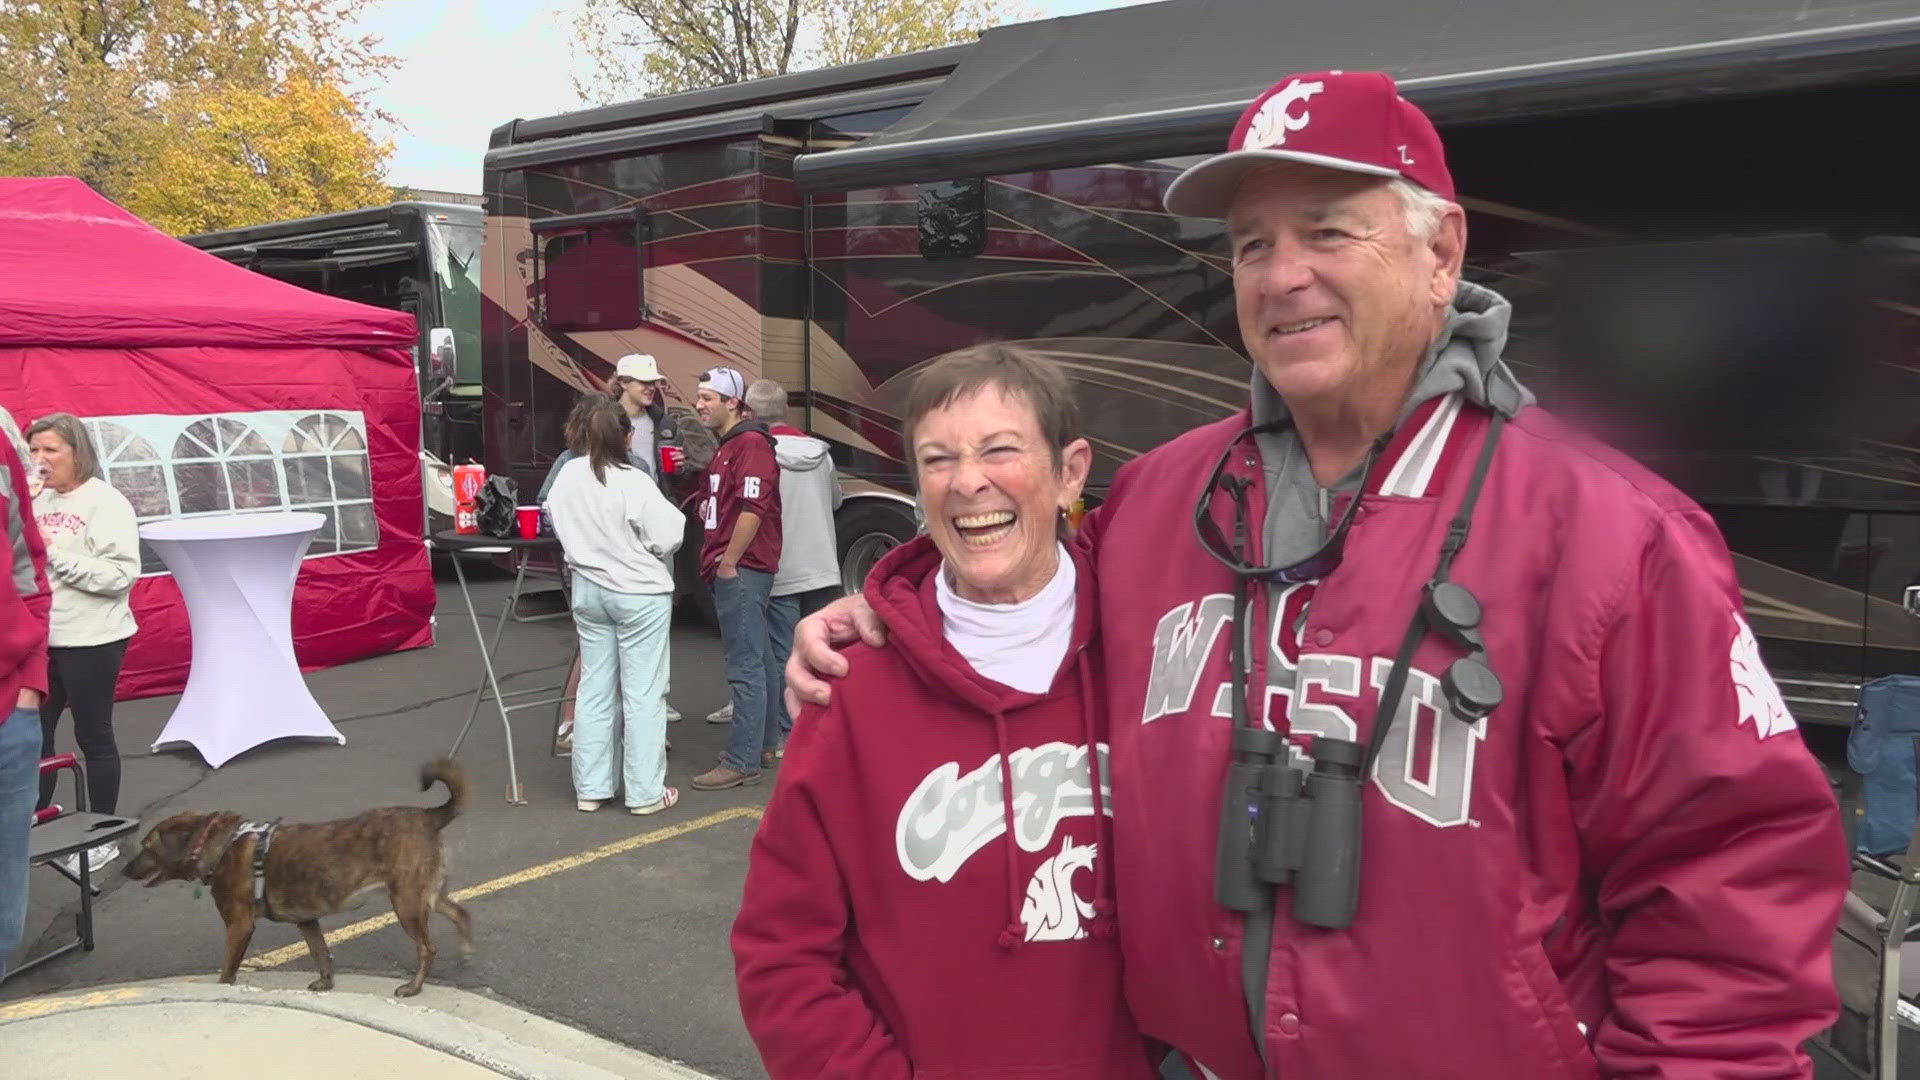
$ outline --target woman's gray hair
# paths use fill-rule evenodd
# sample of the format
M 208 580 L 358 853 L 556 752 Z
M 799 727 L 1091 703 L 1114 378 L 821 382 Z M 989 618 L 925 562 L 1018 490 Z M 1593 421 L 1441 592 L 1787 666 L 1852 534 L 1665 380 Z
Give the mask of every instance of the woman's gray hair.
M 1425 242 L 1431 238 L 1451 203 L 1445 198 L 1400 177 L 1390 180 L 1390 187 L 1400 199 L 1406 214 L 1406 226 L 1409 233 L 1416 241 Z
M 29 441 L 39 433 L 50 432 L 61 438 L 71 449 L 74 462 L 75 484 L 84 483 L 101 475 L 98 456 L 90 436 L 81 420 L 72 414 L 63 412 L 46 415 L 34 421 L 27 430 L 26 437 Z

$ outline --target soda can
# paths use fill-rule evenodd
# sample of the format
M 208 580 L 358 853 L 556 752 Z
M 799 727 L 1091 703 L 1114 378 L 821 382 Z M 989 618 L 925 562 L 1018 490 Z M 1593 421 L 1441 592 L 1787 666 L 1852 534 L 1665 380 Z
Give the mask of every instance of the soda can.
M 477 507 L 471 503 L 463 503 L 456 506 L 455 521 L 455 532 L 461 534 L 477 534 L 479 531 L 477 523 Z
M 479 491 L 484 487 L 486 480 L 486 471 L 483 465 L 469 463 L 453 467 L 453 476 L 455 500 L 457 505 L 470 505 L 476 502 Z
M 554 536 L 554 532 L 550 507 L 548 503 L 542 502 L 540 506 L 539 525 L 539 535 L 549 537 Z

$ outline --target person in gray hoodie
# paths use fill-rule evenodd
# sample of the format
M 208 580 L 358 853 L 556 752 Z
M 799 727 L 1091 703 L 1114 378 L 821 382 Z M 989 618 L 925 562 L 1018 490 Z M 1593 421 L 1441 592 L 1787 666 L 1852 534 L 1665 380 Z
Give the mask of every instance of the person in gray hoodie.
M 744 399 L 753 418 L 767 424 L 774 437 L 782 504 L 782 555 L 771 593 L 770 629 L 772 650 L 783 668 L 791 650 L 793 629 L 800 619 L 815 612 L 842 595 L 834 517 L 843 497 L 827 443 L 786 424 L 788 393 L 775 379 L 760 379 L 748 386 Z M 783 737 L 792 725 L 782 694 L 772 705 Z M 782 751 L 775 747 L 763 751 L 763 767 L 770 767 Z M 714 715 L 723 722 L 731 719 L 730 705 Z

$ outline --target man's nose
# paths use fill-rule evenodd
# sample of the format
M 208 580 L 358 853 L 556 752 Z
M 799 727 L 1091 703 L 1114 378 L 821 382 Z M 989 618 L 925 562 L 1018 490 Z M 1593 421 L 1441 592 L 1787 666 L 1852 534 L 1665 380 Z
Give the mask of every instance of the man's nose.
M 1259 263 L 1257 268 L 1259 292 L 1264 296 L 1279 297 L 1303 290 L 1312 282 L 1313 275 L 1309 263 L 1288 245 L 1281 244 L 1272 251 L 1268 258 Z

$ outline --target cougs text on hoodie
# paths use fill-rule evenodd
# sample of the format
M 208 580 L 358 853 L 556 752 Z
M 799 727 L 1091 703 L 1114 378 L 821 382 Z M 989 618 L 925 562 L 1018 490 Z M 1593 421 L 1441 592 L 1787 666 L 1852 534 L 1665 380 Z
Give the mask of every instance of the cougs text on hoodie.
M 754 843 L 743 898 L 732 934 L 742 1015 L 773 1080 L 834 1077 L 886 1080 L 918 1076 L 1052 1080 L 1149 1080 L 1156 1072 L 1124 1001 L 1110 884 L 1106 722 L 1095 689 L 1100 683 L 1092 570 L 1076 553 L 1078 584 L 1071 646 L 1049 693 L 1025 694 L 979 676 L 944 638 L 934 584 L 942 558 L 923 536 L 894 551 L 875 568 L 864 594 L 890 627 L 890 647 L 850 649 L 851 673 L 836 684 L 830 707 L 809 707 L 797 718 L 776 789 Z

